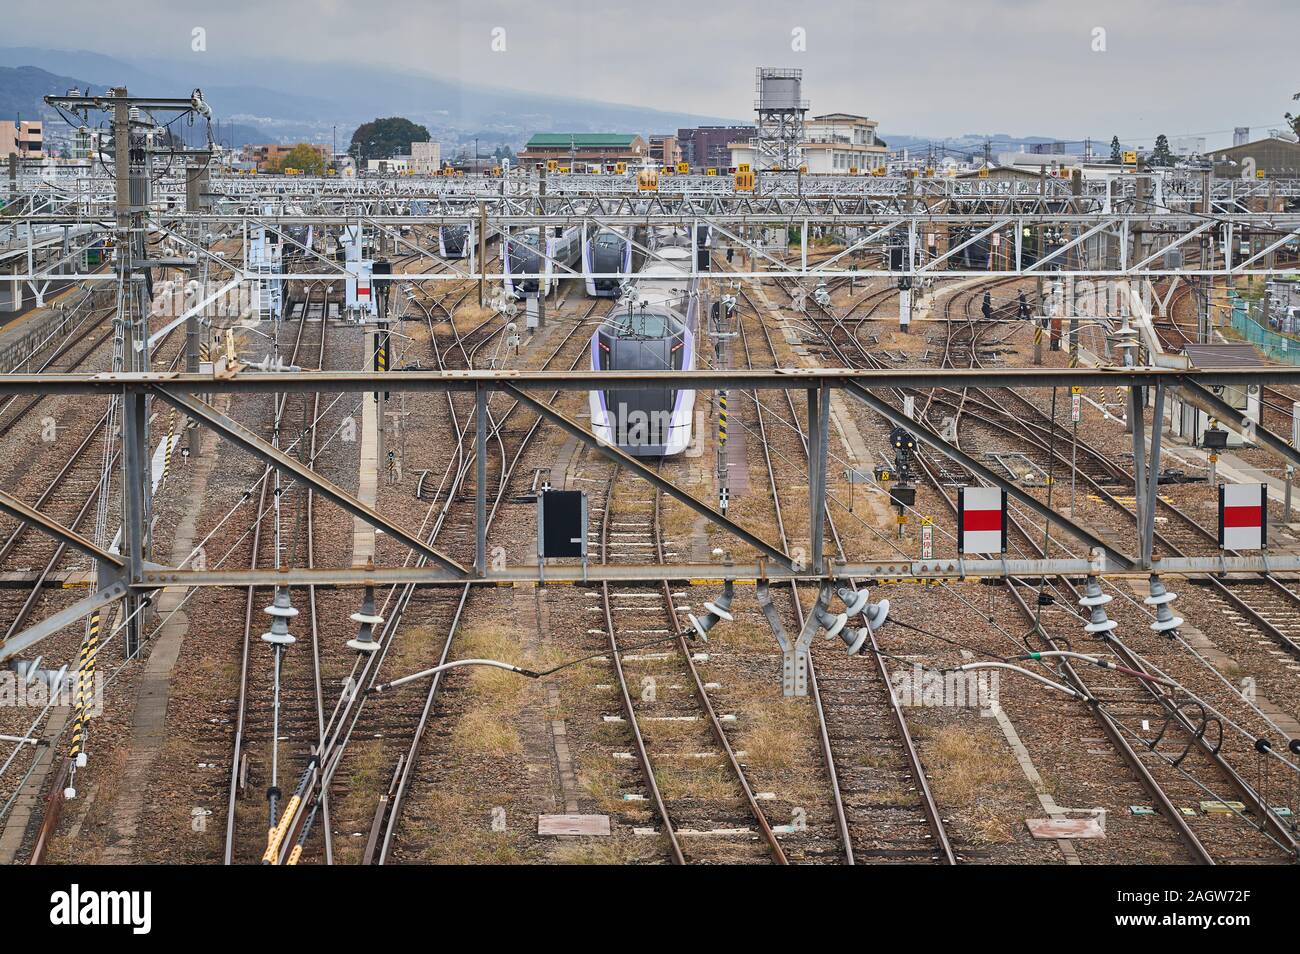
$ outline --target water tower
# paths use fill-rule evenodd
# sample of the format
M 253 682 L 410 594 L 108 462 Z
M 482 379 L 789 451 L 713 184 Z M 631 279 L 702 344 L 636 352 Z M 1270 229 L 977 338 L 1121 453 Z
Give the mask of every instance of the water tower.
M 801 144 L 804 139 L 804 119 L 809 107 L 807 101 L 801 98 L 802 73 L 800 69 L 760 68 L 756 71 L 756 89 L 757 135 L 753 141 L 756 170 L 777 169 L 797 169 L 801 160 Z

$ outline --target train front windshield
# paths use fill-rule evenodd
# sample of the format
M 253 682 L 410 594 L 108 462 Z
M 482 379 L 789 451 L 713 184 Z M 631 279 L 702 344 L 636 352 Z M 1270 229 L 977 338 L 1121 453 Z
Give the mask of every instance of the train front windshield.
M 676 331 L 675 322 L 668 316 L 662 313 L 642 311 L 633 311 L 610 317 L 609 322 L 618 338 L 658 339 L 667 337 Z

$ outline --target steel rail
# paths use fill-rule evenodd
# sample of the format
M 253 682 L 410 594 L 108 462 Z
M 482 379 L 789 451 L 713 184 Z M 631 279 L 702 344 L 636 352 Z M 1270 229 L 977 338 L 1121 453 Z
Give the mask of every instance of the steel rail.
M 889 674 L 872 636 L 873 655 L 897 732 L 902 741 L 905 757 L 920 794 L 922 812 L 936 844 L 940 858 L 947 864 L 957 864 L 957 859 L 923 765 L 900 704 L 890 682 Z M 806 459 L 810 453 L 809 442 L 790 394 L 787 390 L 784 395 Z M 809 678 L 813 685 L 813 699 L 819 721 L 825 734 L 826 717 L 811 657 L 809 663 Z M 828 502 L 823 510 L 840 557 L 845 557 L 845 550 Z M 846 853 L 849 863 L 854 864 L 851 836 L 846 819 L 842 819 Z M 767 325 L 760 320 L 759 324 L 774 362 L 776 354 Z M 796 585 L 791 583 L 794 602 L 801 625 L 804 616 Z M 770 451 L 764 441 L 765 453 L 768 457 L 768 469 L 771 476 Z M 842 355 L 830 336 L 825 334 L 834 351 Z M 838 778 L 834 784 L 836 800 L 840 798 Z M 826 751 L 830 752 L 828 736 L 825 740 Z M 773 483 L 772 490 L 775 498 L 777 489 Z M 834 776 L 833 761 L 830 768 Z M 851 583 L 856 587 L 858 580 Z

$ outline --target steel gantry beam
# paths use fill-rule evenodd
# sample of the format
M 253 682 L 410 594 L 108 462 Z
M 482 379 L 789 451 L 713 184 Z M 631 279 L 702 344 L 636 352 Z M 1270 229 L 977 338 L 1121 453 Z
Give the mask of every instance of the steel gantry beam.
M 353 516 L 446 569 L 464 577 L 469 577 L 469 571 L 458 562 L 392 522 L 317 472 L 306 467 L 260 438 L 234 420 L 194 397 L 169 387 L 157 387 L 152 390 L 159 398 L 256 457 L 265 464 L 307 485 L 314 491 L 337 504 Z
M 1111 563 L 1123 569 L 1131 568 L 1134 564 L 1131 558 L 1116 550 L 1091 531 L 1058 513 L 1011 481 L 1007 480 L 969 455 L 945 441 L 923 424 L 908 417 L 857 383 L 850 382 L 845 385 L 847 391 L 896 426 L 903 427 L 927 445 L 956 462 L 981 479 L 1004 490 L 1019 503 L 1089 547 L 1104 552 Z
M 481 201 L 512 207 L 576 201 L 609 206 L 651 198 L 664 201 L 693 202 L 704 208 L 743 202 L 757 208 L 786 208 L 794 204 L 834 201 L 845 206 L 865 203 L 898 204 L 909 198 L 928 207 L 958 204 L 1039 204 L 1069 201 L 1086 208 L 1102 209 L 1134 205 L 1141 190 L 1171 208 L 1201 211 L 1207 187 L 1214 211 L 1245 207 L 1262 200 L 1294 197 L 1300 193 L 1297 179 L 1210 178 L 1199 171 L 1116 169 L 1115 176 L 1074 181 L 1054 175 L 1008 179 L 944 176 L 804 175 L 759 170 L 753 192 L 737 192 L 731 175 L 688 174 L 662 179 L 656 192 L 640 192 L 634 169 L 624 174 L 546 173 L 546 196 L 541 196 L 541 177 L 529 169 L 512 169 L 506 176 L 367 176 L 355 178 L 261 175 L 253 177 L 212 172 L 209 189 L 226 203 L 252 206 L 259 203 L 308 200 L 324 206 L 350 205 L 401 206 L 416 200 L 448 207 Z M 111 195 L 112 182 L 92 163 L 51 166 L 38 160 L 23 160 L 14 189 L 19 196 L 91 207 Z M 158 194 L 184 196 L 185 176 L 163 169 L 154 188 Z M 6 194 L 8 183 L 0 179 L 0 194 Z
M 488 394 L 495 389 L 506 392 L 566 432 L 755 549 L 771 562 L 726 567 L 725 577 L 740 580 L 822 580 L 844 576 L 866 580 L 958 579 L 973 577 L 1018 577 L 1146 574 L 1152 565 L 1150 544 L 1160 447 L 1157 433 L 1166 387 L 1178 387 L 1193 402 L 1297 465 L 1300 453 L 1283 439 L 1247 421 L 1208 389 L 1214 385 L 1237 387 L 1263 383 L 1300 384 L 1300 367 L 1205 370 L 1132 367 L 1116 369 L 1073 368 L 984 371 L 782 369 L 697 372 L 536 372 L 532 371 L 231 373 L 221 376 L 167 373 L 0 375 L 0 393 L 118 395 L 126 412 L 119 440 L 140 446 L 124 449 L 130 485 L 148 484 L 147 451 L 139 418 L 149 393 L 432 561 L 433 565 L 406 567 L 320 567 L 283 570 L 196 570 L 162 566 L 149 562 L 143 528 L 125 531 L 126 555 L 110 553 L 9 495 L 0 493 L 0 509 L 98 561 L 107 572 L 97 593 L 11 638 L 0 651 L 7 659 L 114 599 L 143 600 L 151 591 L 168 586 L 380 585 L 399 582 L 430 586 L 472 583 L 490 585 L 537 579 L 537 566 L 488 568 L 485 557 L 486 481 L 480 468 L 476 493 L 475 574 L 197 398 L 198 392 L 247 393 L 462 390 L 472 392 L 484 422 Z M 850 565 L 818 559 L 817 519 L 810 520 L 813 561 L 808 565 L 732 521 L 617 448 L 602 444 L 594 435 L 536 396 L 538 390 L 570 391 L 609 386 L 613 379 L 623 386 L 804 390 L 808 397 L 810 447 L 809 510 L 824 510 L 829 394 L 838 387 L 989 483 L 1003 488 L 1020 503 L 1087 546 L 1089 559 L 880 561 Z M 1140 412 L 1134 412 L 1139 479 L 1136 495 L 1144 506 L 1136 561 L 1111 547 L 1086 528 L 1055 513 L 1038 500 L 873 395 L 871 388 L 961 387 L 970 384 L 1043 388 L 1073 384 L 1156 388 L 1156 404 L 1148 452 Z M 548 581 L 715 580 L 725 575 L 717 564 L 554 566 L 547 569 Z M 1163 574 L 1300 571 L 1300 555 L 1168 558 L 1159 562 Z M 128 486 L 124 499 L 127 524 L 140 524 L 141 502 Z M 479 454 L 484 457 L 482 435 L 475 433 Z
M 703 390 L 803 390 L 825 386 L 832 388 L 955 389 L 970 387 L 1008 388 L 1099 387 L 1182 387 L 1188 383 L 1209 387 L 1243 388 L 1258 384 L 1300 386 L 1300 366 L 1273 365 L 1253 368 L 1086 367 L 981 369 L 896 368 L 877 369 L 811 368 L 669 370 L 649 371 L 550 371 L 503 369 L 388 371 L 307 371 L 273 372 L 231 370 L 216 374 L 168 372 L 114 373 L 17 373 L 0 375 L 0 395 L 119 395 L 124 391 L 164 388 L 174 395 L 366 392 L 378 389 L 395 392 L 473 392 L 480 387 L 526 391 L 585 391 L 604 388 L 676 387 Z
M 1189 377 L 1184 377 L 1178 385 L 1186 400 L 1243 436 L 1247 441 L 1259 443 L 1292 466 L 1300 466 L 1300 451 L 1287 440 L 1254 421 L 1216 395 L 1202 384 Z
M 11 637 L 0 646 L 0 663 L 15 658 L 41 641 L 90 614 L 121 599 L 130 592 L 125 583 L 115 582 L 66 608 L 55 613 Z
M 1009 559 L 958 558 L 830 563 L 820 571 L 813 567 L 793 569 L 767 563 L 590 564 L 586 566 L 550 563 L 546 569 L 547 585 L 668 581 L 710 586 L 730 579 L 740 584 L 758 581 L 814 583 L 830 579 L 852 578 L 865 582 L 959 581 L 1011 577 L 1022 580 L 1058 577 L 1078 579 L 1103 572 L 1109 578 L 1147 579 L 1152 569 L 1138 566 L 1117 567 L 1097 553 L 1091 558 Z M 497 586 L 539 581 L 536 564 L 491 568 L 484 576 L 465 578 L 437 567 L 296 567 L 285 570 L 225 568 L 198 570 L 147 565 L 141 579 L 129 588 L 145 593 L 165 587 L 273 587 L 277 585 L 349 588 L 408 584 L 427 587 Z M 1162 577 L 1231 573 L 1275 573 L 1300 571 L 1300 555 L 1169 557 L 1156 561 Z
M 932 211 L 846 211 L 837 204 L 801 201 L 784 213 L 749 209 L 711 210 L 657 199 L 653 206 L 602 211 L 585 207 L 479 211 L 470 207 L 433 214 L 286 211 L 282 198 L 277 213 L 234 211 L 170 212 L 149 221 L 150 235 L 184 242 L 186 235 L 260 229 L 279 235 L 290 225 L 311 225 L 326 231 L 350 226 L 390 237 L 414 261 L 405 271 L 375 280 L 412 282 L 501 281 L 506 273 L 478 260 L 466 267 L 440 258 L 435 251 L 400 236 L 403 227 L 461 226 L 503 237 L 544 226 L 584 227 L 591 234 L 614 228 L 627 233 L 650 226 L 707 227 L 716 242 L 746 253 L 730 262 L 722 256 L 707 269 L 692 261 L 690 275 L 741 278 L 959 278 L 1040 276 L 1048 269 L 1058 277 L 1095 278 L 1280 275 L 1300 275 L 1300 264 L 1273 261 L 1276 251 L 1300 246 L 1300 212 L 1241 212 L 1206 215 L 1173 210 L 1079 212 L 1063 201 L 1059 208 L 956 213 Z M 40 262 L 27 249 L 36 233 L 66 227 L 111 229 L 111 220 L 77 213 L 40 212 L 16 217 L 0 229 L 0 256 L 7 254 L 6 276 L 18 281 L 78 280 L 103 282 L 112 276 L 86 271 L 67 272 L 60 255 Z M 242 280 L 332 280 L 345 274 L 334 261 L 308 248 L 306 271 L 256 271 L 245 261 L 226 261 Z M 828 263 L 809 262 L 810 229 L 832 233 L 845 248 Z M 1196 238 L 1212 238 L 1210 260 L 1176 262 L 1166 255 Z M 632 274 L 565 267 L 561 271 L 566 278 L 629 278 Z M 1060 242 L 1032 251 L 1023 236 L 1060 232 Z M 770 231 L 784 236 L 791 227 L 799 230 L 798 244 L 773 246 L 763 238 Z M 884 252 L 895 243 L 906 247 L 905 267 L 890 268 Z M 1237 257 L 1233 244 L 1246 231 L 1263 246 Z M 958 261 L 959 254 L 992 244 L 996 254 L 981 253 L 978 267 Z M 1135 252 L 1131 236 L 1143 239 Z M 514 277 L 540 277 L 531 271 Z M 438 270 L 417 267 L 437 263 Z
M 554 408 L 511 384 L 506 384 L 504 390 L 579 441 L 592 448 L 613 462 L 645 480 L 661 491 L 689 508 L 716 526 L 748 544 L 780 565 L 793 570 L 797 562 L 784 551 L 740 526 L 664 478 L 638 460 L 615 447 L 601 441 L 588 431 Z
M 100 562 L 122 570 L 125 566 L 125 562 L 120 556 L 101 549 L 94 542 L 53 520 L 19 500 L 0 490 L 0 510 L 60 542 L 87 555 Z

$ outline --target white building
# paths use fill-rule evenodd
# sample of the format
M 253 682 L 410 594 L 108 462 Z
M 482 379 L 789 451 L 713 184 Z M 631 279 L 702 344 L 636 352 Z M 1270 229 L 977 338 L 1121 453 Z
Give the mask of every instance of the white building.
M 411 147 L 411 162 L 414 173 L 418 175 L 430 175 L 438 171 L 441 166 L 440 143 L 436 142 L 412 142 Z
M 887 163 L 887 148 L 879 143 L 876 133 L 877 121 L 859 115 L 843 113 L 833 113 L 814 117 L 805 123 L 805 137 L 800 146 L 801 163 L 809 174 L 830 174 L 847 175 L 854 169 L 859 173 L 867 173 Z M 744 164 L 754 165 L 754 148 L 750 142 L 729 144 L 732 166 Z
M 805 123 L 805 139 L 801 146 L 803 161 L 811 174 L 847 174 L 852 168 L 865 173 L 886 163 L 887 149 L 878 143 L 876 132 L 877 122 L 864 116 L 844 113 L 834 113 L 814 117 Z
M 367 159 L 367 172 L 373 174 L 404 174 L 410 169 L 412 161 L 410 156 L 396 156 L 386 159 Z

